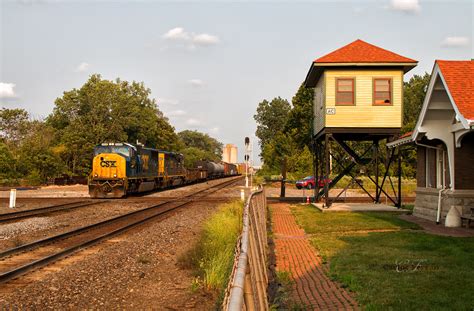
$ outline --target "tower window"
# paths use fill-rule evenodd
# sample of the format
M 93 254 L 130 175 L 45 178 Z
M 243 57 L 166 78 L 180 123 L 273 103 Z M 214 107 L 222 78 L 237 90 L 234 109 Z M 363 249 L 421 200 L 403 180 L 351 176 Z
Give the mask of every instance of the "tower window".
M 340 79 L 336 79 L 336 105 L 355 105 L 354 96 L 354 86 L 355 82 L 353 78 L 338 78 Z
M 373 87 L 374 89 L 373 99 L 373 104 L 376 105 L 392 105 L 392 80 L 387 78 L 382 78 L 384 79 L 374 79 Z

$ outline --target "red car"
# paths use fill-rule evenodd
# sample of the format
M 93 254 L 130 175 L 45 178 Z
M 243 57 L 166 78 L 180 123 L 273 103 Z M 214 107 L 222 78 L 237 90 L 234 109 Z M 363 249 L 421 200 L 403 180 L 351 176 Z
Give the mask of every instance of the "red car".
M 315 186 L 315 180 L 314 176 L 308 176 L 301 180 L 296 181 L 296 185 L 297 189 L 307 188 L 308 189 L 313 189 Z M 329 184 L 332 180 L 329 178 L 325 178 L 322 176 L 320 176 L 318 181 L 320 189 L 321 187 L 322 189 L 327 182 Z

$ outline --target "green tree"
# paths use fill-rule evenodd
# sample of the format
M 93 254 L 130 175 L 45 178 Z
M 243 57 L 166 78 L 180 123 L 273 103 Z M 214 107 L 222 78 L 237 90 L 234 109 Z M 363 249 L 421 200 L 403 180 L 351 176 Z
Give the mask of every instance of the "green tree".
M 15 184 L 19 182 L 19 179 L 26 179 L 29 184 L 38 184 L 46 182 L 48 178 L 54 177 L 61 173 L 64 168 L 61 158 L 54 152 L 55 136 L 55 132 L 53 128 L 47 125 L 43 121 L 37 120 L 30 120 L 29 113 L 22 109 L 7 109 L 3 108 L 0 112 L 1 141 L 3 141 L 0 146 L 0 178 L 2 178 L 4 183 Z
M 0 111 L 0 136 L 5 142 L 13 147 L 17 145 L 24 137 L 28 131 L 29 115 L 27 111 L 23 109 L 12 109 L 2 108 Z
M 304 88 L 301 84 L 300 87 L 295 95 L 292 99 L 292 107 L 286 100 L 279 97 L 275 98 L 271 101 L 264 100 L 257 106 L 257 113 L 253 116 L 257 123 L 257 127 L 256 136 L 260 139 L 260 143 L 262 151 L 260 155 L 263 161 L 263 167 L 262 172 L 265 174 L 279 174 L 280 172 L 283 159 L 287 158 L 287 171 L 298 176 L 310 173 L 312 165 L 311 144 L 313 90 Z
M 64 92 L 63 96 L 56 99 L 54 111 L 47 119 L 47 123 L 56 129 L 58 143 L 61 156 L 64 160 L 70 172 L 74 174 L 85 174 L 89 173 L 92 157 L 92 151 L 94 146 L 103 142 L 113 142 L 122 141 L 134 143 L 138 141 L 150 147 L 174 151 L 177 147 L 177 137 L 174 129 L 158 108 L 155 100 L 150 98 L 150 89 L 146 88 L 143 83 L 123 81 L 119 79 L 113 81 L 102 79 L 100 75 L 94 74 L 81 88 Z
M 29 126 L 29 133 L 24 139 L 19 149 L 19 164 L 18 166 L 24 176 L 33 184 L 41 184 L 46 182 L 50 178 L 58 176 L 65 170 L 65 166 L 59 154 L 55 152 L 55 129 L 41 121 L 32 121 Z
M 188 147 L 181 149 L 180 153 L 181 152 L 184 156 L 184 159 L 185 167 L 189 168 L 194 167 L 196 162 L 200 160 L 206 159 L 210 159 L 209 157 L 209 153 L 201 149 L 194 147 Z
M 202 159 L 206 159 L 214 161 L 220 161 L 222 156 L 223 144 L 214 138 L 211 137 L 207 134 L 196 131 L 189 130 L 185 130 L 178 133 L 179 139 L 183 146 L 181 150 L 185 157 L 185 165 L 189 167 L 193 166 L 195 162 Z
M 13 155 L 10 151 L 8 147 L 4 142 L 0 141 L 0 180 L 7 180 L 15 178 L 19 177 L 16 171 L 17 162 Z
M 427 89 L 430 79 L 430 74 L 426 73 L 423 76 L 419 75 L 413 75 L 408 82 L 404 82 L 404 88 L 403 92 L 404 96 L 403 121 L 402 134 L 413 130 L 415 126 L 423 104 Z
M 297 92 L 292 99 L 292 108 L 289 114 L 285 127 L 285 132 L 290 133 L 300 149 L 305 147 L 311 148 L 312 141 L 313 119 L 313 108 L 314 88 L 306 88 L 302 83 Z
M 271 141 L 275 134 L 282 131 L 286 125 L 291 107 L 287 100 L 277 97 L 270 101 L 264 100 L 258 104 L 257 111 L 254 118 L 257 124 L 256 136 L 259 138 L 261 147 L 264 148 L 267 143 Z

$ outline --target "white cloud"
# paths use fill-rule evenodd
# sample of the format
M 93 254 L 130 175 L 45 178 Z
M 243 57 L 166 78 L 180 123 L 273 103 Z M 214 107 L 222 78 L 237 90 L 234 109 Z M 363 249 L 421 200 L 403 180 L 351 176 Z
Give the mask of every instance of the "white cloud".
M 18 96 L 15 94 L 14 87 L 17 85 L 13 83 L 6 83 L 0 82 L 0 98 L 14 98 Z
M 164 105 L 172 105 L 174 106 L 179 104 L 179 100 L 175 99 L 165 98 L 158 98 L 157 101 L 159 105 L 163 104 Z
M 189 126 L 201 126 L 203 124 L 202 121 L 199 120 L 194 118 L 190 118 L 186 120 L 186 124 Z
M 394 10 L 401 11 L 407 13 L 418 13 L 421 9 L 421 7 L 419 3 L 419 0 L 391 0 L 391 3 L 390 8 Z
M 186 114 L 186 111 L 180 110 L 173 110 L 175 111 L 171 111 L 164 114 L 169 117 L 182 116 Z
M 179 45 L 184 46 L 188 49 L 192 50 L 196 49 L 196 46 L 210 46 L 219 43 L 219 38 L 214 35 L 206 33 L 197 34 L 193 32 L 188 32 L 182 27 L 176 27 L 169 30 L 164 34 L 162 36 L 163 39 L 174 42 Z
M 184 28 L 180 27 L 176 27 L 176 28 L 171 29 L 163 35 L 164 40 L 165 39 L 172 40 L 182 40 L 186 41 L 190 39 L 190 34 L 184 31 Z
M 90 69 L 90 64 L 87 63 L 87 62 L 83 62 L 79 64 L 76 68 L 76 72 L 84 72 L 88 71 L 89 67 Z
M 469 45 L 470 43 L 470 41 L 468 37 L 462 37 L 454 36 L 452 37 L 447 37 L 442 41 L 441 46 L 446 47 L 464 47 Z
M 216 36 L 204 33 L 203 34 L 199 34 L 194 36 L 193 39 L 193 43 L 197 45 L 203 45 L 201 46 L 212 45 L 217 44 L 219 42 L 219 38 Z
M 198 79 L 190 79 L 189 81 L 188 79 L 188 84 L 189 82 L 192 86 L 196 87 L 200 87 L 204 85 L 204 82 L 202 80 Z

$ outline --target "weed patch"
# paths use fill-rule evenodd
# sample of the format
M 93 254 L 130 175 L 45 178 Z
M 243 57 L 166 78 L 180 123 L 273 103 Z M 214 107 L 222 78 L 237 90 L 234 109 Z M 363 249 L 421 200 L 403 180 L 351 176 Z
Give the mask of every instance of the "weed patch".
M 290 294 L 293 289 L 294 280 L 293 280 L 290 271 L 276 271 L 276 280 L 278 287 L 275 297 L 270 307 L 270 310 L 290 310 L 294 311 L 301 310 L 307 310 L 304 306 L 296 303 L 290 299 Z
M 204 223 L 202 233 L 197 244 L 187 252 L 181 255 L 178 260 L 181 267 L 192 267 L 196 277 L 190 287 L 196 290 L 200 287 L 217 292 L 221 297 L 227 285 L 233 265 L 235 247 L 242 228 L 242 218 L 243 204 L 239 201 L 235 201 L 220 206 L 217 212 L 213 215 Z

